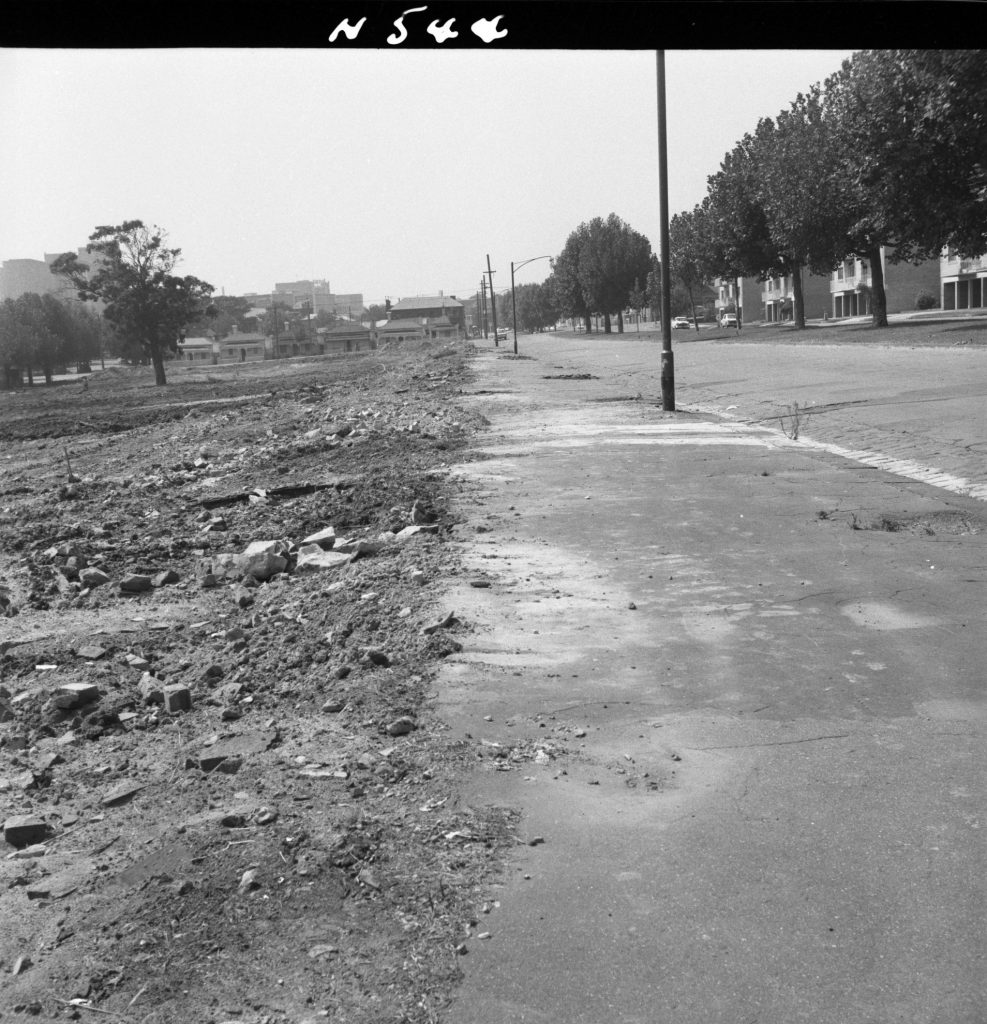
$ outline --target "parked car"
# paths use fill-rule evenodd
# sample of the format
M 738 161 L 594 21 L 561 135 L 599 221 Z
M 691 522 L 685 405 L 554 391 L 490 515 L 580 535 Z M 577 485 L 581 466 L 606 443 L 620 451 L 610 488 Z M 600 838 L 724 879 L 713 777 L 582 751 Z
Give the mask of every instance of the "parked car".
M 672 329 L 689 329 L 692 325 L 688 317 L 683 316 L 679 316 L 672 319 Z
M 736 313 L 727 312 L 721 315 L 720 324 L 721 327 L 738 327 L 738 322 Z
M 497 343 L 504 342 L 508 341 L 508 328 L 498 327 L 496 333 L 496 339 L 495 339 Z

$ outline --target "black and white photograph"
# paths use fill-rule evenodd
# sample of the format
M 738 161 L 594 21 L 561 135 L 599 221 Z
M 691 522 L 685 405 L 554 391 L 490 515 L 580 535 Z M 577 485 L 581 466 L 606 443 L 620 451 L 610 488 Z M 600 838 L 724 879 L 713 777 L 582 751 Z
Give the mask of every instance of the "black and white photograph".
M 987 966 L 984 745 L 987 585 L 987 50 L 976 48 L 978 4 L 913 4 L 929 31 L 902 30 L 904 4 L 388 3 L 22 5 L 0 43 L 0 1021 L 192 1024 L 985 1024 Z

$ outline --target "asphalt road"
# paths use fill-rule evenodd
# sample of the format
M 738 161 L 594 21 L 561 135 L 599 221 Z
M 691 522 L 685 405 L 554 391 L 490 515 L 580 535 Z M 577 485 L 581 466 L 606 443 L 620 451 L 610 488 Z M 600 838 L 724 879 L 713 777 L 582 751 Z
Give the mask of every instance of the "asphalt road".
M 987 505 L 971 497 L 879 469 L 749 420 L 770 420 L 771 403 L 816 402 L 829 410 L 812 423 L 849 431 L 856 423 L 906 444 L 908 460 L 935 460 L 942 440 L 909 426 L 934 373 L 961 397 L 938 403 L 937 428 L 965 451 L 984 433 L 975 408 L 977 354 L 853 352 L 853 367 L 836 373 L 824 350 L 682 344 L 676 364 L 680 412 L 666 414 L 634 396 L 656 394 L 657 349 L 629 340 L 609 345 L 523 338 L 521 361 L 487 350 L 478 361 L 477 399 L 492 425 L 474 460 L 461 465 L 464 558 L 485 589 L 461 585 L 448 595 L 456 613 L 474 627 L 462 653 L 447 660 L 439 683 L 439 709 L 453 731 L 489 753 L 491 742 L 520 754 L 514 762 L 482 758 L 461 800 L 521 807 L 523 835 L 545 841 L 521 848 L 468 943 L 464 984 L 445 1019 L 456 1024 L 981 1024 L 986 1018 L 984 803 Z M 707 404 L 737 405 L 728 422 L 688 409 Z M 955 470 L 975 476 L 970 459 Z

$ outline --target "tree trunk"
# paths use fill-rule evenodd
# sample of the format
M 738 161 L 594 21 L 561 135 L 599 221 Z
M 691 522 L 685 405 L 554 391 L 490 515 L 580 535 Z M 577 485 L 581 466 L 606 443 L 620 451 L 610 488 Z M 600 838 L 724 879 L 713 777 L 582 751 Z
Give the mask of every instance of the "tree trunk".
M 875 246 L 866 253 L 871 269 L 872 280 L 871 289 L 872 311 L 872 327 L 888 327 L 887 312 L 887 305 L 884 281 L 884 277 L 880 246 Z
M 53 373 L 52 369 L 47 367 L 43 369 L 43 373 L 45 381 L 46 386 L 51 386 L 53 382 Z
M 624 322 L 622 312 L 622 310 L 618 310 L 618 333 L 624 333 Z
M 796 328 L 800 330 L 805 329 L 804 289 L 803 291 L 802 267 L 801 264 L 794 264 L 792 268 L 793 297 L 794 311 L 794 319 Z
M 166 383 L 166 379 L 164 361 L 164 353 L 160 347 L 155 346 L 151 353 L 151 359 L 154 369 L 156 386 L 164 386 Z
M 591 318 L 590 314 L 586 313 L 584 316 L 586 332 L 588 334 L 592 333 Z
M 28 387 L 34 387 L 33 370 L 30 364 L 27 367 Z
M 612 329 L 611 316 L 609 312 L 604 313 L 604 334 L 612 334 Z

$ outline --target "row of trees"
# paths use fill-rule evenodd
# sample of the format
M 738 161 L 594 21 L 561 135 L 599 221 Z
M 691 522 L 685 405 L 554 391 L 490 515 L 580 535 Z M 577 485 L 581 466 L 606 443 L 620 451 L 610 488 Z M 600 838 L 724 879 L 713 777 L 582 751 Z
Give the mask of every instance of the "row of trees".
M 858 52 L 823 84 L 814 86 L 773 119 L 765 118 L 725 156 L 719 172 L 709 178 L 706 198 L 692 210 L 671 218 L 671 271 L 690 287 L 716 278 L 792 276 L 795 323 L 806 325 L 801 290 L 802 269 L 827 275 L 848 257 L 867 259 L 872 270 L 872 312 L 874 326 L 888 325 L 881 253 L 892 263 L 938 258 L 947 245 L 964 258 L 987 252 L 987 55 L 985 51 L 883 50 Z
M 4 385 L 8 388 L 19 382 L 21 373 L 26 372 L 29 383 L 33 383 L 33 372 L 36 367 L 49 385 L 55 373 L 71 364 L 84 364 L 98 357 L 102 349 L 101 342 L 102 324 L 96 314 L 75 302 L 62 302 L 50 294 L 24 293 L 16 299 L 6 299 L 0 306 L 0 367 L 3 371 Z

